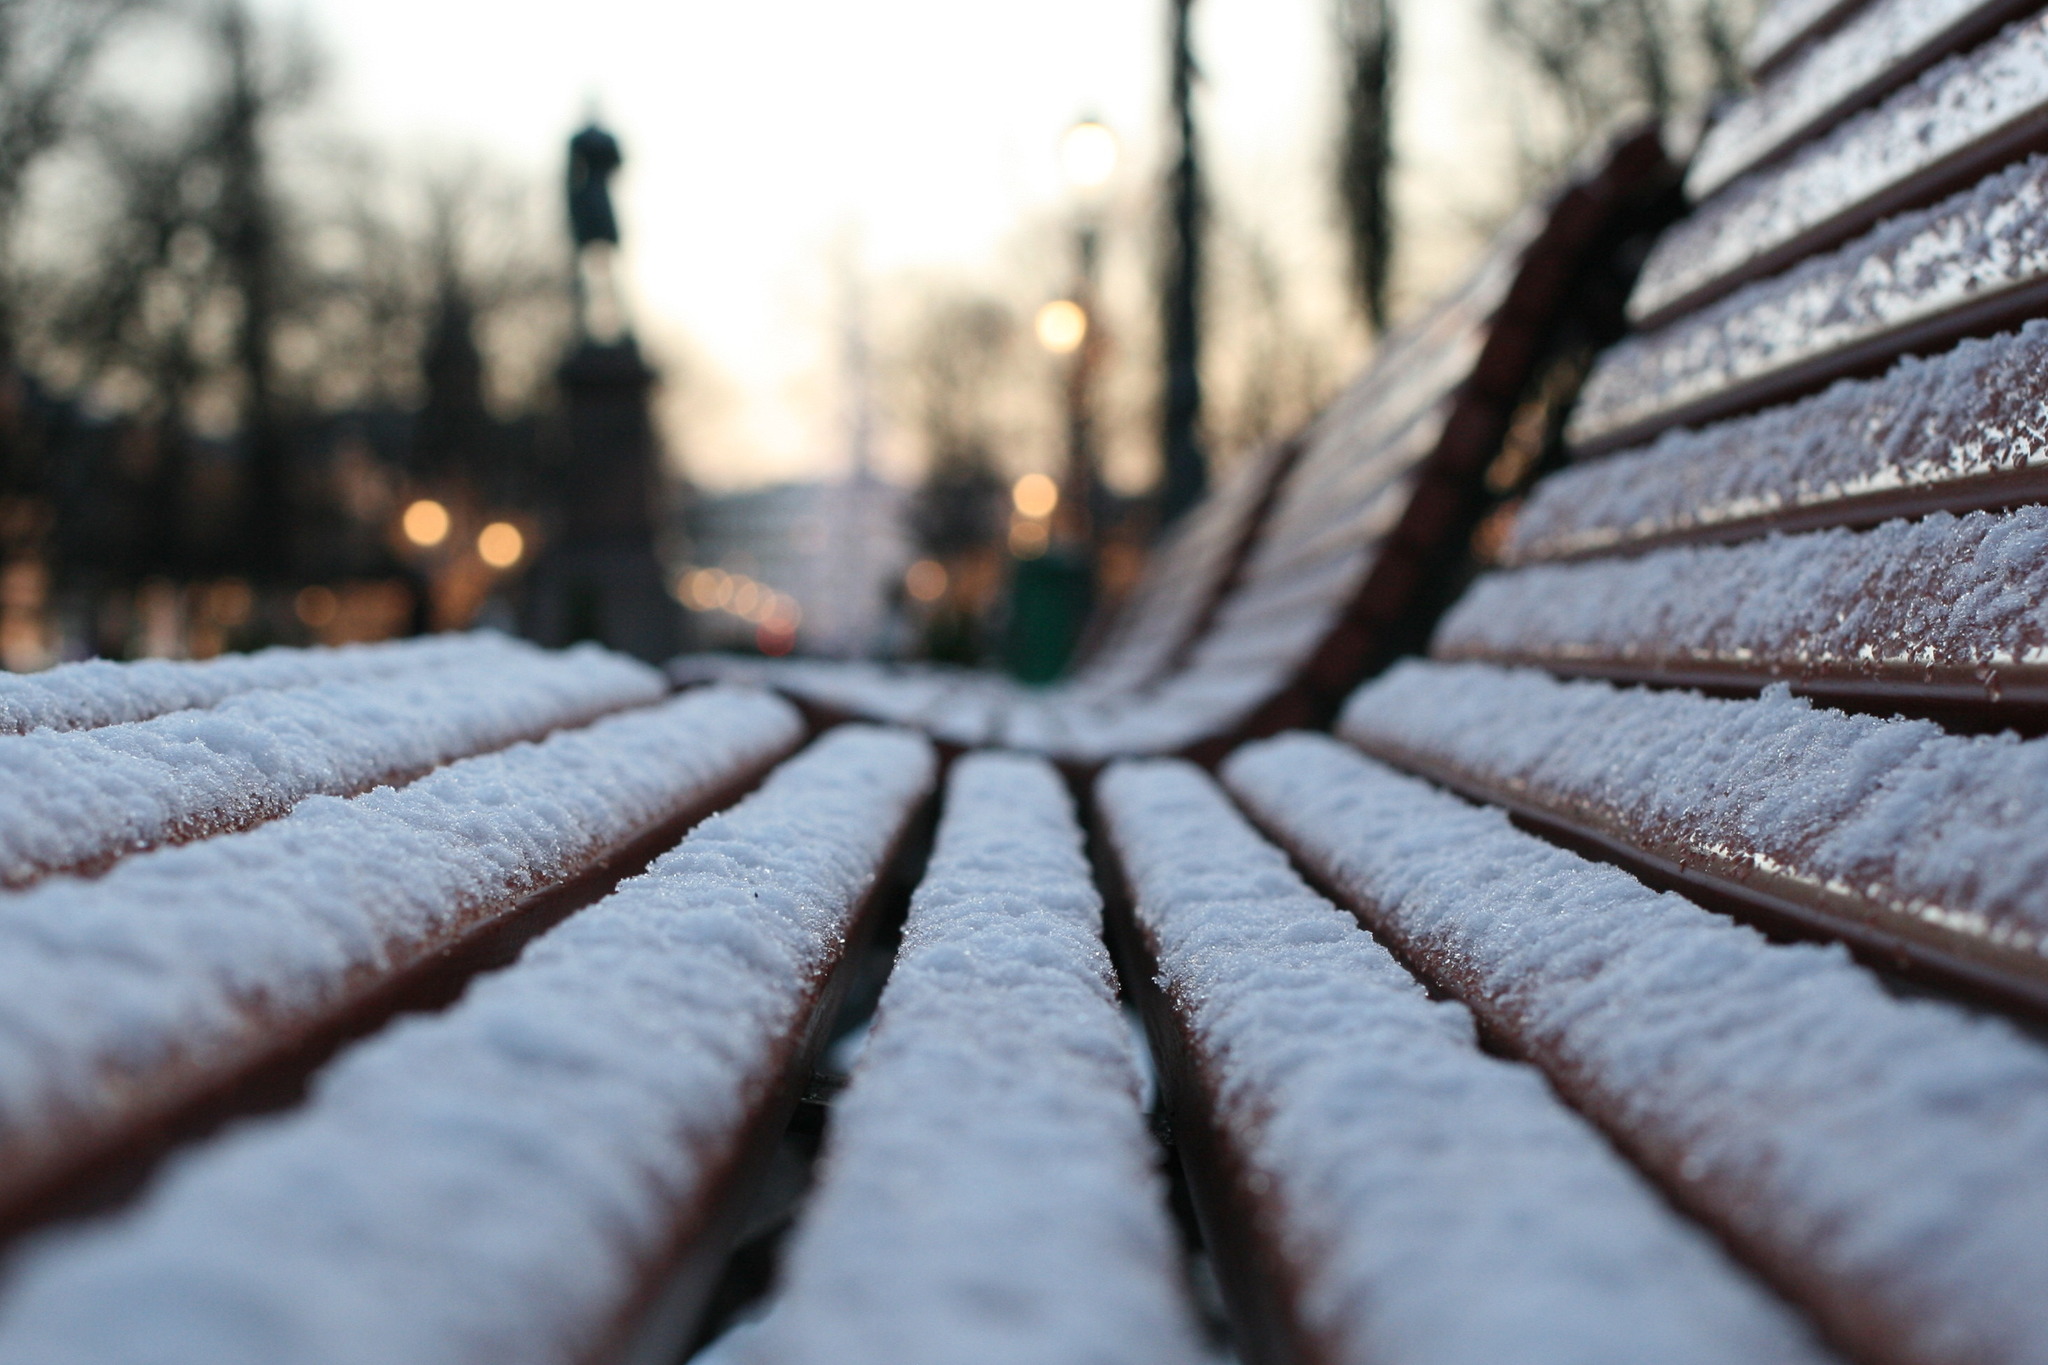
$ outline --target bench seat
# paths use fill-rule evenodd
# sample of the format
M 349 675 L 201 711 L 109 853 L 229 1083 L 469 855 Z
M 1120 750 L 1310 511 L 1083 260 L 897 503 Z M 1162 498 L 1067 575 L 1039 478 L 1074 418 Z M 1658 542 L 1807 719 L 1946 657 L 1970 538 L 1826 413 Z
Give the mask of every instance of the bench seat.
M 1154 762 L 1112 766 L 1097 786 L 1104 836 L 1127 893 L 1133 943 L 1159 1053 L 1168 1063 L 1170 1115 L 1202 1194 L 1211 1243 L 1265 1263 L 1243 1268 L 1236 1282 L 1265 1284 L 1276 1301 L 1239 1305 L 1239 1318 L 1260 1324 L 1277 1358 L 1349 1361 L 1809 1362 L 1826 1360 L 1807 1328 L 1651 1191 L 1590 1126 L 1563 1106 L 1535 1070 L 1485 1055 L 1463 1005 L 1430 1000 L 1416 980 L 1350 918 L 1305 887 L 1280 852 L 1262 841 L 1209 780 L 1187 764 Z
M 1183 1284 L 1180 1254 L 1142 1105 L 1142 1079 L 1102 935 L 1101 905 L 1068 792 L 1048 764 L 1019 756 L 979 753 L 953 766 L 934 853 L 910 907 L 901 948 L 850 1085 L 834 1100 L 828 1153 L 765 1320 L 736 1332 L 717 1357 L 731 1365 L 906 1365 L 1038 1359 L 1181 1365 L 1205 1354 Z
M 128 858 L 97 879 L 54 878 L 0 901 L 0 1231 L 40 1216 L 109 1165 L 127 1165 L 191 1123 L 213 1117 L 255 1084 L 317 1065 L 342 1039 L 375 1026 L 416 994 L 458 991 L 466 972 L 512 955 L 526 936 L 590 900 L 756 779 L 801 739 L 802 727 L 788 706 L 760 695 L 713 690 L 447 766 L 407 786 L 345 799 L 315 797 L 260 828 Z
M 1860 1360 L 2032 1362 L 2047 1343 L 2048 1189 L 2036 1176 L 2048 1156 L 2048 1050 L 2003 1022 L 1978 1018 L 1952 1005 L 1898 1000 L 1838 949 L 1782 944 L 1513 828 L 1501 812 L 1476 809 L 1317 735 L 1252 745 L 1226 764 L 1226 780 L 1251 812 L 1417 971 L 1470 1006 L 1500 1045 L 1542 1067 L 1560 1093 L 1601 1126 L 1682 1206 L 1705 1220 Z
M 820 1041 L 835 968 L 870 927 L 874 889 L 933 779 L 930 746 L 905 734 L 844 729 L 789 763 L 733 810 L 705 821 L 646 872 L 534 942 L 513 968 L 486 978 L 445 1014 L 399 1026 L 347 1055 L 297 1114 L 245 1128 L 177 1167 L 119 1227 L 52 1245 L 15 1266 L 0 1355 L 8 1363 L 371 1361 L 550 1361 L 587 1358 L 615 1347 L 657 1295 L 703 1297 L 760 1131 L 781 1129 Z M 644 767 L 657 735 L 629 737 Z M 717 709 L 710 695 L 682 709 Z

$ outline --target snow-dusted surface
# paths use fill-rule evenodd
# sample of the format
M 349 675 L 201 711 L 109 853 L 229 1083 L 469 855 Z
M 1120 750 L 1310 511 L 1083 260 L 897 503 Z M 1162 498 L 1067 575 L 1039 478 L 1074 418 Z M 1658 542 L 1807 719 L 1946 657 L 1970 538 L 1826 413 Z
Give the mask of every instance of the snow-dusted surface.
M 405 1021 L 342 1057 L 299 1113 L 247 1126 L 179 1162 L 139 1208 L 96 1229 L 47 1239 L 19 1261 L 0 1307 L 0 1360 L 12 1365 L 445 1365 L 449 1362 L 553 1363 L 583 1359 L 709 1181 L 759 1095 L 774 1079 L 894 835 L 932 779 L 930 746 L 906 735 L 843 727 L 779 770 L 755 796 L 705 823 L 643 875 L 532 943 L 514 967 L 480 980 L 445 1014 Z M 776 727 L 779 704 L 725 696 L 694 712 Z M 623 737 L 639 721 L 610 722 Z
M 208 1072 L 263 1053 L 279 1037 L 458 936 L 509 901 L 571 874 L 798 741 L 802 724 L 786 702 L 756 693 L 712 689 L 446 767 L 402 789 L 381 788 L 354 799 L 315 797 L 259 829 L 127 858 L 98 880 L 56 878 L 0 899 L 0 1171 L 26 1172 L 81 1134 L 102 1132 L 136 1111 L 174 1100 Z
M 1891 996 L 1838 947 L 1772 945 L 1757 933 L 1515 830 L 1499 812 L 1475 808 L 1315 736 L 1289 736 L 1243 749 L 1224 768 L 1230 787 L 1324 876 L 1368 910 L 1376 928 L 1543 1064 L 1684 1201 L 1708 1209 L 1762 1260 L 1791 1268 L 1841 1332 L 1887 1360 L 2030 1363 L 2048 1359 L 2048 1181 L 2048 1050 L 2001 1023 Z
M 1787 160 L 1735 182 L 1663 234 L 1642 270 L 1629 304 L 1630 316 L 1639 320 L 1677 305 L 1768 253 L 1837 220 L 1943 158 L 2039 115 L 2048 104 L 2048 15 L 2018 23 L 1975 51 L 1944 61 L 1879 106 L 1840 125 Z
M 1505 558 L 1516 563 L 1611 549 L 1636 541 L 1761 519 L 1779 513 L 2048 465 L 2048 322 L 2031 321 L 2015 333 L 1968 341 L 1934 358 L 1905 357 L 1878 380 L 1845 380 L 1810 398 L 1704 428 L 1669 430 L 1649 446 L 1567 468 L 1540 481 L 1517 518 Z
M 1839 530 L 1769 537 L 1732 546 L 1681 546 L 1655 550 L 1635 558 L 1535 566 L 1485 576 L 1471 588 L 1440 624 L 1430 651 L 1437 659 L 1510 658 L 1531 662 L 1607 660 L 1633 664 L 1709 664 L 1769 675 L 1857 674 L 1905 679 L 1925 673 L 2008 676 L 2020 668 L 2048 673 L 2048 507 L 2034 505 L 2007 513 L 1935 514 L 1915 522 L 1894 520 L 1862 533 Z
M 1627 338 L 1603 354 L 1588 380 L 1566 431 L 1569 441 L 1581 445 L 1645 427 L 1689 404 L 1998 293 L 2048 276 L 2048 160 L 2035 155 L 1932 207 L 1895 217 L 1832 253 L 1807 259 L 1783 274 L 1752 284 L 1659 330 Z
M 1658 1198 L 1587 1125 L 1563 1107 L 1534 1070 L 1483 1055 L 1463 1006 L 1436 1002 L 1349 916 L 1307 890 L 1280 852 L 1257 837 L 1211 782 L 1187 764 L 1153 762 L 1114 767 L 1097 788 L 1142 923 L 1157 946 L 1160 979 L 1214 1093 L 1219 1118 L 1271 1214 L 1272 1232 L 1300 1282 L 1299 1312 L 1339 1361 L 1588 1365 L 1598 1362 L 1821 1361 L 1797 1322 Z
M 491 664 L 504 658 L 538 654 L 534 647 L 491 632 L 477 633 L 327 649 L 274 648 L 247 655 L 229 655 L 201 663 L 151 660 L 128 663 L 92 660 L 25 675 L 0 672 L 0 736 L 40 729 L 74 730 L 143 720 L 173 711 L 209 706 L 242 692 L 388 677 L 399 673 Z
M 311 794 L 347 795 L 381 782 L 402 781 L 441 763 L 663 697 L 667 687 L 657 670 L 591 645 L 560 653 L 493 648 L 380 679 L 241 692 L 213 706 L 89 730 L 0 736 L 0 885 L 19 886 L 54 871 L 86 867 L 150 846 L 241 827 L 282 814 Z
M 732 1355 L 739 1362 L 863 1365 L 1192 1362 L 1202 1356 L 1180 1279 L 1180 1253 L 1167 1217 L 1165 1188 L 1139 1101 L 1140 1078 L 1101 933 L 1100 906 L 1064 785 L 1045 763 L 1016 756 L 976 755 L 954 767 L 933 859 L 911 907 L 903 944 L 851 1085 L 835 1100 L 825 1164 L 785 1262 L 773 1311 Z
M 1844 8 L 1854 8 L 1862 0 L 1773 0 L 1759 15 L 1742 52 L 1744 62 L 1752 71 L 1771 63 Z
M 1339 722 L 1341 734 L 1389 761 L 1427 761 L 1457 771 L 1485 789 L 1541 804 L 1687 863 L 1742 879 L 1777 879 L 1864 918 L 1919 937 L 2034 959 L 2048 949 L 2048 803 L 2048 741 L 1948 735 L 1931 722 L 1852 715 L 1814 707 L 1774 686 L 1756 700 L 1716 700 L 1685 692 L 1626 689 L 1474 664 L 1405 663 L 1355 693 Z
M 1766 78 L 1754 93 L 1729 108 L 1707 132 L 1687 171 L 1686 190 L 1695 201 L 1704 199 L 1737 176 L 1853 106 L 1862 94 L 1947 32 L 2001 0 L 1871 0 L 1861 11 Z

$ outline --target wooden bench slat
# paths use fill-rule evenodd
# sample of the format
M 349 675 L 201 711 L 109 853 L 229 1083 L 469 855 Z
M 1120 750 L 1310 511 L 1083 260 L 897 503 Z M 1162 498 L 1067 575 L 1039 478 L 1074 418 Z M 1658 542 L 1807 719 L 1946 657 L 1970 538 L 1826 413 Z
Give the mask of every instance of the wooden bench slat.
M 1672 546 L 1636 558 L 1535 566 L 1484 576 L 1445 617 L 1431 645 L 1432 658 L 1532 665 L 1567 674 L 1757 689 L 1780 680 L 1817 699 L 1893 698 L 1900 708 L 1937 703 L 1977 713 L 1988 729 L 2012 724 L 2035 730 L 2048 720 L 2048 508 L 2036 505 L 2008 513 L 1936 514 L 1919 522 L 1893 521 L 1864 532 L 1833 530 L 1719 546 Z
M 1484 1055 L 1462 1008 L 1431 1001 L 1408 974 L 1346 915 L 1304 887 L 1280 852 L 1257 837 L 1209 780 L 1185 763 L 1114 766 L 1096 787 L 1107 839 L 1128 890 L 1155 1051 L 1167 1057 L 1171 1112 L 1209 1244 L 1237 1261 L 1227 1285 L 1243 1327 L 1239 1346 L 1250 1359 L 1476 1362 L 1815 1361 L 1825 1358 L 1793 1315 L 1728 1261 L 1712 1240 L 1674 1214 L 1587 1124 L 1564 1108 L 1534 1070 Z
M 667 692 L 659 672 L 629 659 L 587 647 L 556 656 L 533 651 L 475 658 L 462 667 L 442 667 L 375 680 L 239 693 L 208 709 L 176 712 L 145 721 L 81 731 L 0 736 L 0 887 L 20 888 L 55 872 L 95 872 L 136 851 L 240 829 L 281 816 L 312 794 L 345 795 L 410 780 L 444 762 L 541 736 L 626 707 L 654 703 Z
M 758 694 L 710 689 L 523 746 L 452 764 L 410 785 L 345 800 L 318 797 L 262 828 L 127 859 L 97 881 L 53 880 L 0 901 L 0 1230 L 11 1228 L 63 1198 L 72 1186 L 250 1085 L 381 1021 L 421 976 L 526 920 L 541 928 L 565 910 L 549 897 L 651 837 L 680 838 L 679 824 L 750 783 L 801 739 L 801 723 L 786 702 Z
M 203 661 L 143 660 L 129 663 L 95 660 L 66 664 L 35 674 L 0 673 L 0 735 L 22 734 L 39 729 L 67 731 L 143 721 L 172 712 L 216 705 L 228 698 L 245 692 L 374 679 L 510 659 L 532 659 L 540 654 L 533 646 L 488 631 L 331 648 L 301 649 L 278 647 Z
M 1845 380 L 1810 398 L 1708 427 L 1670 430 L 1648 446 L 1567 468 L 1539 482 L 1518 514 L 1503 559 L 1510 566 L 1690 542 L 1742 540 L 1765 533 L 1875 524 L 1894 517 L 2001 509 L 2048 500 L 2048 323 L 2036 321 L 1996 338 L 1968 340 L 1932 358 L 1906 357 L 1879 380 Z
M 603 1356 L 680 1253 L 720 1258 L 713 1231 L 729 1215 L 755 1140 L 780 1134 L 818 1038 L 821 1002 L 893 849 L 932 782 L 934 756 L 921 738 L 847 728 L 782 767 L 753 798 L 702 825 L 643 875 L 532 944 L 515 967 L 481 980 L 448 1012 L 395 1029 L 342 1058 L 301 1112 L 237 1133 L 178 1166 L 138 1210 L 86 1235 L 37 1249 L 19 1262 L 0 1339 L 0 1359 L 63 1362 L 326 1359 L 339 1341 L 350 1358 L 425 1365 L 457 1360 L 580 1362 Z
M 2048 1011 L 2048 809 L 2037 798 L 2048 782 L 2048 742 L 1950 735 L 1931 722 L 1843 714 L 1775 692 L 1747 701 L 1709 699 L 1685 692 L 1626 689 L 1480 665 L 1406 663 L 1359 691 L 1341 721 L 1341 735 L 1377 758 L 1515 811 L 1572 842 L 1599 849 L 1655 881 L 1777 928 L 1840 939 L 1873 956 L 2037 1012 Z
M 1705 422 L 1807 394 L 1838 378 L 1883 372 L 1899 355 L 1943 348 L 1960 339 L 2014 327 L 2048 307 L 2048 160 L 2035 155 L 1936 205 L 1900 216 L 1833 252 L 1808 259 L 1782 275 L 1749 286 L 1658 331 L 1627 338 L 1604 354 L 1589 378 L 1565 433 L 1577 456 L 1590 456 L 1644 442 L 1668 427 Z
M 1686 191 L 1695 202 L 1706 199 L 1738 176 L 1781 155 L 1801 141 L 1912 80 L 1929 65 L 1990 35 L 2005 23 L 2036 8 L 2034 0 L 1872 0 L 1833 31 L 1813 42 L 1763 80 L 1755 92 L 1728 108 L 1705 133 L 1686 174 Z
M 733 1362 L 899 1365 L 1016 1358 L 1178 1365 L 1202 1358 L 1153 1142 L 1139 1105 L 1140 1080 L 1102 933 L 1101 907 L 1065 784 L 1045 762 L 1014 756 L 981 754 L 953 766 L 934 852 L 911 904 L 902 945 L 850 1084 L 835 1099 L 821 1174 L 784 1259 L 768 1316 L 720 1353 Z
M 1730 184 L 1661 237 L 1644 266 L 1629 303 L 1630 318 L 1640 329 L 1654 327 L 1813 252 L 1835 246 L 1890 215 L 1934 201 L 1974 182 L 2020 156 L 2048 145 L 2048 16 L 2038 15 L 2014 25 L 1983 46 L 1938 64 L 1877 108 L 1852 118 L 1782 162 Z
M 1540 1065 L 1567 1098 L 1597 1121 L 1685 1207 L 1696 1212 L 1823 1322 L 1854 1359 L 1891 1365 L 2021 1365 L 2047 1353 L 2048 1190 L 2036 1175 L 2048 1157 L 2048 1049 L 2014 1029 L 1943 1004 L 1901 1001 L 1835 950 L 1769 943 L 1759 934 L 1513 829 L 1507 819 L 1395 774 L 1323 737 L 1295 736 L 1243 750 L 1225 766 L 1226 781 L 1262 822 L 1398 952 L 1474 1009 L 1497 1042 Z

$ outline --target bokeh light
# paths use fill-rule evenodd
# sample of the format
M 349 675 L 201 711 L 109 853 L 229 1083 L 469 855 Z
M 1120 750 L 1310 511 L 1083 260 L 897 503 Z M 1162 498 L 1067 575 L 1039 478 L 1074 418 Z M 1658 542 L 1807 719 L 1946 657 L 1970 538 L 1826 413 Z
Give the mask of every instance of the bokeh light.
M 1088 315 L 1081 305 L 1071 300 L 1061 299 L 1042 304 L 1035 317 L 1035 334 L 1041 345 L 1053 354 L 1068 354 L 1078 349 L 1085 339 L 1088 328 Z
M 1058 506 L 1060 494 L 1057 484 L 1046 474 L 1034 472 L 1020 477 L 1013 486 L 1012 493 L 1013 506 L 1019 515 L 1028 518 L 1042 519 L 1051 516 Z
M 407 506 L 402 516 L 401 529 L 406 539 L 414 545 L 423 548 L 431 548 L 443 542 L 449 534 L 452 523 L 448 509 L 441 503 L 432 499 L 419 499 Z
M 496 570 L 510 569 L 521 561 L 525 548 L 524 535 L 510 522 L 499 521 L 488 524 L 480 533 L 477 542 L 478 554 L 487 565 Z
M 1073 124 L 1062 137 L 1059 150 L 1062 172 L 1069 186 L 1080 191 L 1098 190 L 1106 186 L 1114 175 L 1119 153 L 1118 139 L 1112 130 L 1100 122 L 1092 119 Z
M 911 598 L 921 603 L 931 603 L 943 596 L 948 586 L 949 576 L 944 566 L 932 559 L 921 559 L 910 565 L 905 575 L 905 588 Z

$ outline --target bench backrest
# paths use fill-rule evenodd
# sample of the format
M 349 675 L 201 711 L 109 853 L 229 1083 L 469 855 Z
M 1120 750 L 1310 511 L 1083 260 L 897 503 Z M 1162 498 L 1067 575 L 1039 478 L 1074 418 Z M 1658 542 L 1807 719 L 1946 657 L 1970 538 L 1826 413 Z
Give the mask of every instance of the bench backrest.
M 1444 618 L 1429 651 L 1443 668 L 1405 670 L 1358 698 L 1346 726 L 1361 743 L 1704 898 L 1785 927 L 1837 937 L 2012 1003 L 2048 1004 L 2031 788 L 2048 751 L 1970 733 L 2048 730 L 2048 324 L 2048 160 L 2031 152 L 2048 115 L 2048 21 L 2024 18 L 1937 65 L 1904 28 L 1963 32 L 1999 7 L 1870 2 L 1772 73 L 1707 134 L 1689 183 L 1714 190 L 1650 255 L 1633 306 L 1647 326 L 1600 357 L 1565 430 L 1570 464 L 1537 485 L 1506 543 L 1503 568 L 1481 580 Z M 1755 138 L 1775 105 L 1827 108 L 1724 176 L 1708 153 Z M 1848 81 L 1815 54 L 1871 53 L 1849 39 L 1885 24 L 1897 42 Z M 1562 686 L 1527 670 L 1559 677 L 1700 688 L 1752 702 Z M 1850 716 L 1759 694 L 1778 684 Z M 1801 89 L 1799 81 L 1862 92 L 1866 105 Z

